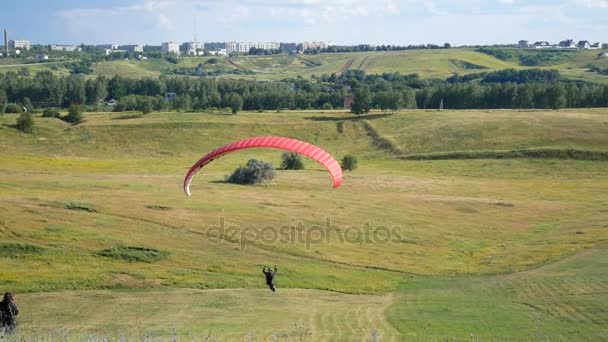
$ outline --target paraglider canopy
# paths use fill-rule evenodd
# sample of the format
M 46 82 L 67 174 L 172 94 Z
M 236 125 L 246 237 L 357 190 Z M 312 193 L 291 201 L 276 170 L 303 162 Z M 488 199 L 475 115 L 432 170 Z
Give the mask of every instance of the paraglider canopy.
M 197 161 L 189 170 L 185 177 L 183 186 L 185 194 L 190 196 L 190 186 L 193 176 L 203 167 L 215 159 L 229 153 L 243 149 L 254 148 L 274 148 L 287 150 L 304 155 L 314 160 L 324 166 L 329 172 L 332 178 L 335 188 L 339 187 L 342 181 L 342 170 L 339 164 L 329 153 L 318 147 L 308 143 L 298 140 L 284 137 L 270 136 L 257 137 L 239 140 L 218 148 L 212 151 Z

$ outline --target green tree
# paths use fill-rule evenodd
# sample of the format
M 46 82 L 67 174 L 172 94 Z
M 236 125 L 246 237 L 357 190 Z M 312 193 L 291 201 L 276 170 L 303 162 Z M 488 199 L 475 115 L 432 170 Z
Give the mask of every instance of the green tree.
M 562 83 L 555 83 L 547 88 L 547 99 L 549 107 L 555 110 L 558 110 L 566 107 L 567 103 L 567 95 L 565 87 Z
M 285 170 L 299 170 L 304 169 L 304 164 L 300 155 L 300 154 L 293 152 L 287 152 L 282 155 L 282 159 L 281 168 Z
M 16 124 L 16 128 L 20 131 L 26 133 L 32 133 L 34 132 L 35 124 L 31 114 L 27 112 L 21 114 L 20 115 L 17 119 Z
M 8 114 L 18 114 L 24 111 L 22 109 L 19 105 L 12 103 L 8 103 L 4 108 L 4 112 Z
M 372 99 L 370 91 L 369 86 L 365 85 L 361 85 L 354 93 L 354 97 L 353 98 L 354 102 L 352 106 L 351 112 L 355 114 L 360 114 L 369 113 L 371 109 Z
M 57 118 L 61 117 L 60 116 L 60 114 L 59 109 L 55 108 L 45 108 L 43 112 L 42 117 Z
M 232 93 L 228 94 L 225 101 L 227 106 L 231 108 L 233 114 L 236 114 L 242 110 L 243 104 L 243 100 L 241 96 L 237 93 Z
M 83 116 L 81 107 L 76 105 L 73 105 L 69 107 L 68 115 L 63 118 L 64 121 L 74 124 L 77 124 L 82 122 L 84 118 Z
M 416 109 L 417 107 L 416 98 L 416 94 L 415 90 L 411 89 L 407 89 L 403 92 L 402 96 L 402 100 L 403 108 L 410 109 Z
M 348 171 L 352 171 L 356 169 L 358 165 L 358 161 L 356 157 L 352 155 L 345 155 L 341 161 L 341 165 L 342 169 Z
M 28 111 L 33 109 L 33 106 L 31 101 L 29 97 L 25 97 L 23 101 L 23 107 L 25 107 Z

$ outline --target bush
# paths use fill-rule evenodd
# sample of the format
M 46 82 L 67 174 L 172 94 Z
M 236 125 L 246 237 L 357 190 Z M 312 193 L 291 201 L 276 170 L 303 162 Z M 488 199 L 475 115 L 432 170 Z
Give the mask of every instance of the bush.
M 17 118 L 16 127 L 19 131 L 26 133 L 33 133 L 35 124 L 31 114 L 26 112 L 27 113 L 23 113 Z
M 6 114 L 17 114 L 22 113 L 23 110 L 22 109 L 19 105 L 12 103 L 11 104 L 7 104 L 4 109 Z
M 62 120 L 73 124 L 77 124 L 82 122 L 84 117 L 83 116 L 81 107 L 76 105 L 73 105 L 69 107 L 68 115 L 62 118 Z
M 55 108 L 45 108 L 43 112 L 42 117 L 57 118 L 61 117 L 60 116 L 60 112 L 59 109 Z
M 285 170 L 299 170 L 304 169 L 304 165 L 301 157 L 298 153 L 292 152 L 287 152 L 282 155 L 282 159 L 281 168 Z
M 330 103 L 324 103 L 321 108 L 321 109 L 326 110 L 331 110 L 335 109 L 333 107 Z
M 158 250 L 150 248 L 122 246 L 120 246 L 107 249 L 98 252 L 97 255 L 108 258 L 130 262 L 136 262 L 151 263 L 163 260 L 168 256 L 168 252 Z
M 275 177 L 276 173 L 274 166 L 270 163 L 259 161 L 255 159 L 250 159 L 245 167 L 240 167 L 233 172 L 226 180 L 229 183 L 245 185 L 250 185 L 257 184 L 272 180 Z
M 22 244 L 2 243 L 0 246 L 0 257 L 11 258 L 36 254 L 41 254 L 45 250 L 42 248 L 34 245 Z
M 352 171 L 356 169 L 358 165 L 358 161 L 356 157 L 352 155 L 345 155 L 341 161 L 341 165 L 342 169 L 348 171 Z

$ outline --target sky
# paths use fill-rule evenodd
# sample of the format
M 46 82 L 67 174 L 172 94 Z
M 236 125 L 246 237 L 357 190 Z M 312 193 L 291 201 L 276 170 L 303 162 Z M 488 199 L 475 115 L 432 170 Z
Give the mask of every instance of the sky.
M 0 0 L 0 27 L 9 30 L 10 39 L 27 39 L 36 44 L 64 43 L 69 44 L 101 44 L 106 43 L 159 45 L 164 41 L 182 42 L 192 40 L 196 31 L 198 41 L 274 41 L 283 42 L 330 41 L 339 44 L 398 44 L 403 45 L 427 43 L 461 45 L 515 43 L 520 40 L 557 42 L 568 39 L 608 42 L 608 0 L 359 0 L 85 0 Z

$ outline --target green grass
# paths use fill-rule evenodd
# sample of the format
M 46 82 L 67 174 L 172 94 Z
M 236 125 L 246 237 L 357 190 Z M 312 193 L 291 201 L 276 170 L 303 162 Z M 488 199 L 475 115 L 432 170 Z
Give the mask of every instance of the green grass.
M 418 74 L 423 78 L 446 78 L 456 74 L 466 74 L 515 68 L 513 69 L 530 68 L 520 65 L 518 57 L 523 51 L 513 50 L 514 58 L 504 61 L 471 49 L 439 50 L 417 50 L 386 52 L 341 53 L 295 56 L 244 56 L 228 58 L 220 58 L 219 64 L 206 66 L 211 70 L 219 69 L 226 70 L 240 69 L 254 72 L 254 75 L 223 75 L 222 77 L 270 80 L 280 80 L 285 78 L 302 76 L 308 78 L 314 75 L 332 74 L 351 69 L 363 70 L 370 74 L 389 73 L 398 72 L 402 74 Z M 110 76 L 118 74 L 128 77 L 157 76 L 164 70 L 169 70 L 179 67 L 194 67 L 200 63 L 204 63 L 211 57 L 188 57 L 180 60 L 179 64 L 175 65 L 163 60 L 131 61 L 117 61 L 98 63 L 95 67 L 95 74 Z M 576 80 L 585 80 L 598 83 L 608 83 L 608 77 L 587 71 L 587 65 L 595 64 L 601 67 L 608 67 L 608 60 L 596 58 L 598 51 L 572 51 L 551 63 L 537 67 L 559 70 L 566 78 Z
M 472 49 L 455 48 L 446 50 L 416 50 L 384 52 L 336 53 L 292 56 L 288 55 L 221 57 L 187 57 L 180 59 L 178 64 L 173 64 L 166 61 L 153 59 L 141 61 L 135 60 L 120 60 L 96 63 L 93 67 L 93 75 L 102 75 L 110 77 L 117 75 L 133 78 L 150 77 L 157 77 L 176 68 L 193 68 L 202 62 L 209 71 L 222 71 L 229 72 L 238 69 L 249 71 L 254 74 L 237 75 L 228 73 L 220 75 L 223 77 L 275 81 L 290 77 L 294 78 L 299 76 L 309 78 L 315 75 L 338 73 L 345 70 L 363 70 L 370 74 L 390 73 L 397 72 L 404 74 L 418 74 L 423 78 L 447 78 L 457 73 L 461 75 L 486 71 L 529 68 L 520 64 L 519 59 L 520 55 L 526 53 L 539 53 L 539 51 L 531 51 L 511 50 L 513 57 L 505 61 Z M 575 80 L 599 83 L 608 83 L 608 76 L 589 72 L 587 66 L 593 64 L 604 68 L 608 68 L 608 59 L 597 59 L 598 50 L 582 50 L 563 53 L 552 61 L 536 67 L 559 70 L 565 78 Z M 66 75 L 70 73 L 60 65 L 55 69 L 50 69 L 51 65 L 33 64 L 25 64 L 21 66 L 0 66 L 0 71 L 18 71 L 23 67 L 29 68 L 31 72 L 50 70 L 57 74 Z M 216 58 L 220 61 L 213 65 L 205 63 L 212 58 Z
M 113 113 L 87 113 L 85 122 L 74 127 L 56 119 L 35 117 L 38 131 L 30 136 L 11 128 L 15 115 L 0 115 L 0 249 L 9 251 L 1 255 L 0 288 L 17 292 L 26 334 L 53 329 L 55 316 L 74 334 L 120 332 L 134 336 L 146 330 L 165 336 L 173 334 L 201 336 L 210 330 L 230 340 L 254 334 L 260 338 L 282 333 L 294 339 L 305 331 L 314 340 L 348 340 L 369 338 L 374 330 L 387 339 L 441 340 L 446 339 L 500 339 L 598 340 L 606 336 L 606 288 L 605 269 L 608 216 L 608 176 L 605 162 L 572 158 L 401 160 L 402 155 L 493 152 L 517 150 L 569 149 L 599 153 L 607 153 L 608 111 L 597 109 L 556 111 L 406 111 L 390 115 L 369 115 L 359 118 L 343 112 L 242 113 L 234 116 L 204 113 L 155 113 L 122 121 Z M 304 171 L 279 171 L 273 183 L 253 187 L 224 184 L 223 177 L 252 157 L 280 165 L 281 151 L 256 149 L 238 152 L 214 161 L 195 177 L 190 199 L 182 193 L 181 183 L 188 166 L 210 150 L 235 139 L 270 134 L 288 136 L 318 144 L 338 158 L 351 153 L 359 158 L 359 170 L 345 174 L 344 185 L 335 191 L 325 170 L 308 159 Z M 279 264 L 278 294 L 272 297 L 264 285 L 261 267 Z

